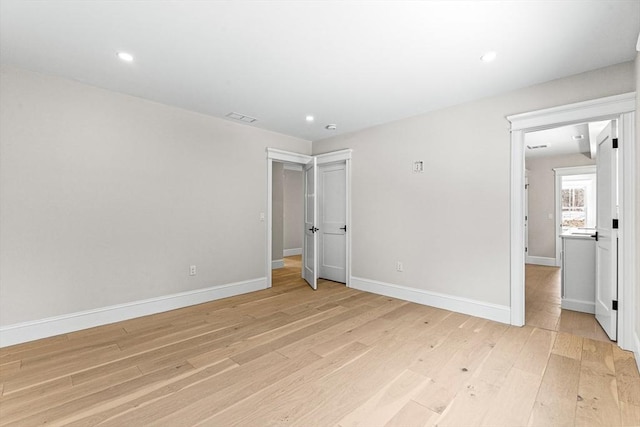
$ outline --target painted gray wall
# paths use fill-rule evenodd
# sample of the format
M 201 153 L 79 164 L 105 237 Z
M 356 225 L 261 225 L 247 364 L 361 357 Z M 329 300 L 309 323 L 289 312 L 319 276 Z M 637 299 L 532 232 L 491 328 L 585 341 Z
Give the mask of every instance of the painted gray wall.
M 555 213 L 555 175 L 553 168 L 591 165 L 595 165 L 595 159 L 590 159 L 580 154 L 549 157 L 526 158 L 526 166 L 528 170 L 529 188 L 528 192 L 529 198 L 529 230 L 528 255 L 533 256 L 555 258 L 556 254 L 556 226 L 558 222 Z M 550 220 L 548 214 L 552 215 Z
M 257 278 L 265 276 L 266 223 L 259 220 L 266 207 L 266 146 L 311 154 L 310 142 L 61 79 L 2 65 L 0 72 L 0 326 Z M 188 266 L 194 264 L 199 268 L 196 276 L 188 277 Z
M 314 154 L 349 148 L 353 148 L 352 189 L 353 247 L 352 274 L 358 277 L 507 306 L 510 298 L 509 278 L 510 264 L 510 126 L 505 116 L 633 91 L 635 86 L 634 63 L 629 62 L 514 91 L 498 96 L 448 108 L 313 143 Z M 424 160 L 425 172 L 421 174 L 411 172 L 413 160 Z M 395 272 L 396 261 L 404 261 L 404 272 Z
M 278 162 L 273 162 L 272 173 L 272 260 L 283 260 L 284 227 L 284 171 L 283 164 Z
M 284 249 L 302 249 L 303 213 L 303 173 L 300 171 L 285 169 L 284 174 Z

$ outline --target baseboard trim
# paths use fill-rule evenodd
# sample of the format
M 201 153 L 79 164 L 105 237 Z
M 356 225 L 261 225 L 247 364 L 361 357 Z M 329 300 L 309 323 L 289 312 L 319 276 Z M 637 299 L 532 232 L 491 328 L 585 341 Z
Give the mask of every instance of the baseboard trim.
M 595 303 L 593 302 L 580 300 L 568 299 L 563 298 L 561 302 L 561 308 L 564 309 L 592 314 L 595 314 Z
M 350 283 L 350 287 L 364 291 L 383 295 L 421 304 L 470 315 L 495 321 L 502 323 L 510 324 L 510 307 L 444 294 L 392 284 L 356 277 L 351 277 Z
M 637 333 L 634 333 L 633 336 L 633 343 L 635 347 L 632 350 L 635 356 L 635 359 L 638 370 L 640 370 L 640 338 Z
M 293 248 L 291 249 L 284 249 L 283 254 L 284 257 L 299 255 L 302 255 L 302 248 Z
M 139 317 L 158 313 L 260 290 L 267 288 L 266 277 L 256 279 L 211 287 L 197 290 L 110 306 L 31 321 L 0 327 L 0 347 L 4 347 L 44 338 Z
M 282 259 L 278 259 L 280 260 L 272 260 L 272 269 L 277 269 L 284 268 L 284 260 Z
M 556 260 L 557 259 L 548 257 L 530 256 L 526 255 L 526 261 L 524 261 L 528 264 L 540 265 L 545 266 L 550 266 L 554 267 L 559 266 L 556 264 Z

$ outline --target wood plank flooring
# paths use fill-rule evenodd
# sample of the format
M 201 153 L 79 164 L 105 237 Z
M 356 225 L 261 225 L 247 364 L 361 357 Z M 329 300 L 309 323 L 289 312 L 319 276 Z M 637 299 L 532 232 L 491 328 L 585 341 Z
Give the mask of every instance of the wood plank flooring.
M 607 342 L 570 333 L 530 326 L 519 328 L 346 288 L 341 284 L 321 280 L 318 291 L 312 291 L 300 278 L 299 258 L 287 258 L 287 268 L 274 271 L 274 287 L 268 290 L 0 349 L 0 426 L 68 425 L 73 426 L 424 426 L 640 426 L 640 380 L 633 355 Z
M 561 309 L 561 268 L 527 264 L 525 270 L 526 274 L 525 299 L 526 307 L 525 312 L 527 325 L 549 330 L 569 333 L 583 337 L 601 341 L 610 342 L 609 338 L 595 319 L 593 314 Z

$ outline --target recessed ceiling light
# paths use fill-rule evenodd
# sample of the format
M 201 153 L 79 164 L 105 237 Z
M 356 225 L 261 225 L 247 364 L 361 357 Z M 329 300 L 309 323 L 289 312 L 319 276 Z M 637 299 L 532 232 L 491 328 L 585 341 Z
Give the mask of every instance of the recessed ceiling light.
M 118 52 L 117 55 L 120 60 L 127 62 L 132 62 L 134 58 L 132 54 L 125 52 Z
M 309 122 L 313 122 L 314 120 L 314 116 L 310 115 L 307 115 L 306 117 L 306 121 Z
M 572 140 L 576 140 L 576 141 L 584 139 L 584 135 L 575 135 L 571 137 L 574 139 Z
M 480 59 L 484 62 L 487 63 L 491 62 L 495 60 L 497 56 L 497 53 L 494 51 L 489 51 L 482 55 Z
M 336 124 L 329 124 L 325 126 L 325 129 L 333 131 L 334 130 L 336 130 L 337 126 Z

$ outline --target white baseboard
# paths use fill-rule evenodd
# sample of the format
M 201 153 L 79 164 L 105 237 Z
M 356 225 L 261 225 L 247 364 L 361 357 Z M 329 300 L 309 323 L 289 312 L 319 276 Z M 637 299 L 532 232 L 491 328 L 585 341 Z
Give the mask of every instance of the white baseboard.
M 408 301 L 461 313 L 483 318 L 503 323 L 510 324 L 510 307 L 478 301 L 470 299 L 418 289 L 361 278 L 351 276 L 350 287 L 361 290 L 392 297 Z
M 640 369 L 640 338 L 637 333 L 633 333 L 633 343 L 635 347 L 632 350 L 635 356 L 636 364 L 638 368 L 639 371 Z
M 256 279 L 217 286 L 170 295 L 94 309 L 0 327 L 0 347 L 4 347 L 30 341 L 121 321 L 189 306 L 260 290 L 266 289 L 266 277 Z
M 571 299 L 567 299 L 563 298 L 561 302 L 561 308 L 585 313 L 595 314 L 595 304 L 594 302 L 578 300 Z
M 532 256 L 527 255 L 526 258 L 525 262 L 528 264 L 540 265 L 545 266 L 551 266 L 555 267 L 558 266 L 555 258 L 546 257 Z
M 284 268 L 284 260 L 282 259 L 278 259 L 280 260 L 272 260 L 272 269 L 277 269 Z
M 284 258 L 285 257 L 289 256 L 302 255 L 302 248 L 294 248 L 290 249 L 284 249 L 283 254 Z

